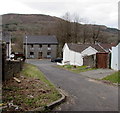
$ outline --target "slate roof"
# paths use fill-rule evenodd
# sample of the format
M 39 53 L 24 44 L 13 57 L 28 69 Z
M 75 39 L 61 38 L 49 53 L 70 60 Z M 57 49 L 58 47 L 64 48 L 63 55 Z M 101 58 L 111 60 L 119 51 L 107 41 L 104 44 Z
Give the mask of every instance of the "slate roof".
M 105 49 L 107 51 L 109 51 L 109 49 L 113 49 L 111 48 L 116 46 L 116 44 L 105 44 L 101 43 L 103 44 L 98 44 Z
M 80 53 L 84 50 L 89 47 L 88 45 L 78 44 L 69 43 L 67 44 L 69 48 L 69 49 L 75 51 L 76 52 L 80 52 Z
M 27 36 L 27 44 L 58 44 L 57 38 L 54 36 Z M 23 41 L 23 43 L 26 44 L 26 39 L 24 36 Z
M 81 53 L 81 52 L 91 46 L 92 47 L 98 51 L 99 52 L 107 52 L 105 50 L 101 48 L 98 44 L 77 44 L 69 43 L 67 44 L 69 48 L 69 49 L 74 51 L 77 52 Z

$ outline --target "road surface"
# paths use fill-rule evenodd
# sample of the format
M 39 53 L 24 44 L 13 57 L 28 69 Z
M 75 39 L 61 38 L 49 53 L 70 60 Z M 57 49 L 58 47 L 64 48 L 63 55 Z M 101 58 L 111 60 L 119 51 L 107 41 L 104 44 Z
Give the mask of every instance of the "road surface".
M 117 87 L 108 85 L 104 83 L 99 82 L 81 75 L 79 74 L 77 74 L 55 67 L 55 63 L 52 63 L 48 60 L 28 60 L 28 63 L 34 64 L 35 65 L 46 75 L 47 79 L 48 79 L 58 87 L 59 87 L 65 91 L 68 95 L 68 102 L 65 103 L 61 105 L 60 106 L 57 110 L 68 111 L 118 111 L 118 89 Z

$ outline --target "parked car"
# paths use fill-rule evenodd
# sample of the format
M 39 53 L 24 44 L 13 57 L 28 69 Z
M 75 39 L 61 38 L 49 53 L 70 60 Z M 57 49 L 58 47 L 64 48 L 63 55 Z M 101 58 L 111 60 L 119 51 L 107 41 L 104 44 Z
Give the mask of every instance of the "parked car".
M 25 60 L 25 55 L 24 54 L 19 52 L 20 53 L 15 53 L 15 59 L 23 59 L 24 62 Z
M 57 62 L 62 63 L 63 58 L 55 58 L 51 59 L 51 62 Z

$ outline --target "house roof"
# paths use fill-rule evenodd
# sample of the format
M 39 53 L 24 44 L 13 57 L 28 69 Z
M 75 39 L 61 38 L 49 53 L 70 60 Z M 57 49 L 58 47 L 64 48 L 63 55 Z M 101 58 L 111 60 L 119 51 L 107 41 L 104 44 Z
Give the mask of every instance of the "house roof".
M 87 48 L 91 46 L 92 47 L 98 51 L 99 52 L 107 52 L 105 50 L 101 48 L 98 44 L 77 44 L 69 43 L 67 44 L 69 48 L 69 49 L 77 52 L 81 52 L 80 53 Z
M 116 44 L 111 44 L 101 43 L 103 44 L 98 44 L 103 48 L 105 49 L 103 50 L 109 51 L 109 49 L 113 49 L 111 48 L 116 46 Z
M 30 44 L 58 44 L 57 38 L 54 36 L 27 36 L 27 43 Z M 23 42 L 25 45 L 26 41 L 26 37 L 24 37 Z
M 77 52 L 81 52 L 90 46 L 87 45 L 84 45 L 84 46 L 81 44 L 77 44 L 69 43 L 67 44 L 69 48 L 69 49 Z

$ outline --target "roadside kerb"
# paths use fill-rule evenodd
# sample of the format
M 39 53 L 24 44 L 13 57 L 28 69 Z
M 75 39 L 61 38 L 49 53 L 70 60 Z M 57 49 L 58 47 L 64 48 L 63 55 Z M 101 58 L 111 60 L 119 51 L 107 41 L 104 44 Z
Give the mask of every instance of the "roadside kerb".
M 51 110 L 58 105 L 59 105 L 63 102 L 65 102 L 67 97 L 64 92 L 60 89 L 58 89 L 59 92 L 62 97 L 59 99 L 49 104 L 44 107 L 40 107 L 33 110 L 30 111 L 42 111 Z

